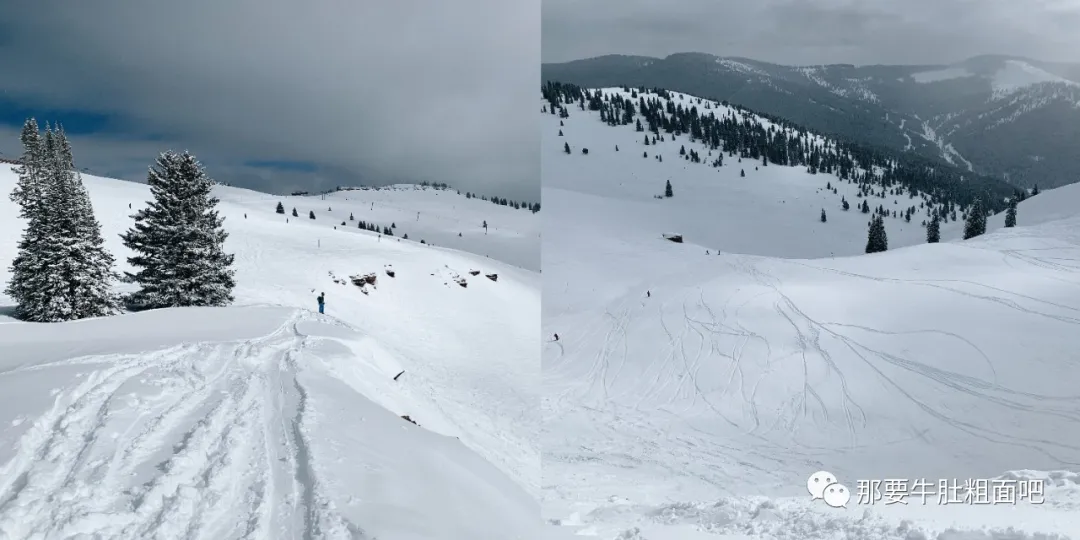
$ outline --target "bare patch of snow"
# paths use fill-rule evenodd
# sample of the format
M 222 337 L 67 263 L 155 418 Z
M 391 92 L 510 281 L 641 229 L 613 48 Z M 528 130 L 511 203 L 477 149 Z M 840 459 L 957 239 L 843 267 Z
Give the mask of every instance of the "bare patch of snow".
M 921 84 L 937 82 L 972 76 L 970 72 L 963 68 L 947 68 L 943 69 L 913 73 L 910 77 L 916 82 Z

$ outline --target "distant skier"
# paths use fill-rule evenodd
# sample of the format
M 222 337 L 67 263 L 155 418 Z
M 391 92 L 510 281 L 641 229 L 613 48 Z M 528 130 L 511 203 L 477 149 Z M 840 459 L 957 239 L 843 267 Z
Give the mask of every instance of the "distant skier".
M 317 298 L 318 305 L 318 309 L 320 314 L 324 314 L 325 298 L 325 294 L 323 291 Z
M 559 337 L 557 333 L 555 333 L 554 336 L 554 341 L 559 341 Z
M 647 291 L 647 298 L 651 298 L 651 292 L 649 291 Z

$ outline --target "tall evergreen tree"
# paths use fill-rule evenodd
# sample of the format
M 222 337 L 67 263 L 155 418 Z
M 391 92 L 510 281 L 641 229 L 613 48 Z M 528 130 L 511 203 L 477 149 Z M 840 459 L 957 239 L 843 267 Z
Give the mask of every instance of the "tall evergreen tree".
M 665 193 L 665 197 L 669 197 L 667 198 L 673 197 L 673 189 L 670 180 L 666 180 Z
M 20 137 L 24 150 L 20 160 L 21 164 L 15 169 L 18 178 L 15 188 L 10 195 L 11 200 L 20 205 L 22 218 L 29 219 L 33 211 L 32 206 L 38 203 L 43 199 L 44 179 L 42 178 L 44 166 L 44 149 L 39 127 L 35 119 L 29 118 L 24 124 Z
M 26 320 L 44 321 L 43 297 L 40 288 L 40 282 L 45 276 L 45 243 L 49 238 L 48 223 L 43 212 L 48 179 L 46 141 L 42 138 L 36 121 L 31 118 L 26 121 L 20 137 L 24 147 L 20 166 L 15 170 L 18 175 L 15 188 L 10 195 L 11 200 L 20 205 L 20 217 L 27 221 L 27 225 L 17 245 L 18 251 L 10 269 L 11 277 L 5 289 L 6 293 L 16 301 L 16 317 Z M 46 131 L 47 138 L 51 141 L 51 133 Z
M 824 209 L 822 209 L 820 215 L 820 221 L 823 223 L 827 222 L 827 218 L 826 213 Z
M 938 243 L 940 240 L 940 219 L 937 213 L 935 212 L 930 222 L 927 226 L 926 239 L 927 243 Z
M 884 226 L 883 217 L 880 215 L 875 215 L 871 220 L 868 232 L 868 239 L 866 247 L 866 253 L 872 253 L 883 252 L 888 249 L 887 234 Z
M 298 217 L 298 213 L 295 207 L 292 210 L 292 216 L 294 217 Z
M 1017 202 L 1016 198 L 1012 198 L 1007 209 L 1005 219 L 1005 227 L 1008 228 L 1015 227 L 1016 223 L 1017 206 Z
M 235 285 L 232 263 L 235 255 L 224 253 L 224 243 L 228 235 L 222 227 L 224 219 L 216 210 L 218 199 L 212 196 L 213 181 L 206 174 L 201 164 L 189 153 L 180 154 L 170 151 L 161 154 L 148 172 L 148 182 L 153 198 L 144 209 L 133 215 L 135 225 L 121 236 L 126 246 L 137 253 L 127 261 L 139 271 L 127 274 L 128 280 L 138 283 L 142 288 L 129 296 L 128 301 L 135 309 L 147 309 L 188 306 L 223 306 L 233 302 L 232 291 Z
M 276 209 L 276 213 L 280 214 L 284 214 L 285 210 L 283 205 L 280 201 L 277 205 Z
M 966 240 L 986 233 L 986 214 L 980 198 L 976 198 L 972 205 L 968 210 L 965 222 L 964 233 L 963 238 Z
M 28 122 L 23 131 L 27 160 L 22 171 L 28 180 L 21 182 L 13 196 L 23 205 L 23 216 L 28 223 L 12 268 L 12 278 L 6 290 L 17 302 L 16 316 L 25 320 L 40 322 L 53 322 L 111 315 L 118 311 L 119 303 L 112 290 L 112 281 L 117 277 L 113 270 L 115 261 L 105 248 L 89 197 L 75 168 L 70 145 L 62 128 L 47 128 L 43 140 L 30 133 L 37 126 Z

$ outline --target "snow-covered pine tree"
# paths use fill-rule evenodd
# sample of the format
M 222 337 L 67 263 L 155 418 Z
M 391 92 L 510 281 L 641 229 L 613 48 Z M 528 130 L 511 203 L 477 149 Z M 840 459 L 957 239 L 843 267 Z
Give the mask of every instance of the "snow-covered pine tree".
M 16 302 L 16 317 L 25 320 L 43 322 L 42 296 L 35 293 L 40 290 L 44 266 L 43 243 L 48 237 L 47 223 L 41 210 L 44 205 L 46 183 L 45 170 L 46 140 L 42 138 L 36 120 L 30 119 L 25 122 L 21 137 L 24 148 L 20 165 L 16 170 L 18 177 L 15 188 L 10 196 L 12 201 L 20 205 L 20 217 L 28 222 L 17 245 L 18 250 L 10 269 L 11 277 L 4 291 Z
M 44 138 L 35 150 L 33 143 L 25 143 L 40 180 L 38 201 L 27 198 L 28 226 L 19 246 L 20 251 L 13 263 L 13 276 L 7 291 L 18 303 L 16 315 L 25 320 L 40 322 L 53 322 L 111 315 L 118 311 L 118 301 L 112 290 L 114 258 L 106 250 L 88 195 L 74 166 L 70 145 L 62 129 L 58 127 L 55 131 L 47 127 Z
M 1006 212 L 1005 221 L 1005 227 L 1010 228 L 1015 227 L 1016 223 L 1017 207 L 1017 200 L 1015 197 L 1010 200 L 1009 205 Z
M 283 204 L 279 201 L 276 207 L 276 213 L 281 214 L 285 214 L 285 210 Z
M 868 239 L 866 247 L 866 253 L 872 253 L 883 252 L 888 249 L 887 236 L 884 225 L 883 218 L 881 215 L 875 215 L 871 220 L 868 232 Z
M 927 227 L 926 239 L 928 243 L 938 243 L 940 240 L 940 219 L 938 213 L 935 211 L 932 218 Z
M 62 237 L 69 231 L 77 241 L 70 244 L 69 256 L 58 265 L 68 267 L 71 275 L 76 277 L 73 282 L 68 283 L 73 319 L 111 315 L 117 313 L 120 307 L 119 299 L 113 291 L 113 281 L 119 277 L 114 268 L 116 259 L 107 251 L 101 232 L 101 227 L 95 216 L 90 197 L 74 164 L 71 146 L 62 127 L 58 127 L 56 133 L 56 144 L 58 161 L 56 166 L 60 180 L 57 196 L 70 201 L 71 208 L 69 217 L 59 216 L 58 222 L 61 226 L 58 230 Z M 51 205 L 58 204 L 50 200 Z
M 24 150 L 20 160 L 21 164 L 15 169 L 18 178 L 15 188 L 10 195 L 11 200 L 20 205 L 21 211 L 20 215 L 25 219 L 29 219 L 28 213 L 32 213 L 32 209 L 28 208 L 42 199 L 43 181 L 42 177 L 43 159 L 43 142 L 37 122 L 34 118 L 29 118 L 24 124 L 20 137 Z
M 986 233 L 986 213 L 980 199 L 976 198 L 972 205 L 968 210 L 965 223 L 963 239 L 969 239 Z
M 211 194 L 214 183 L 206 174 L 201 164 L 191 154 L 168 151 L 161 154 L 148 172 L 148 182 L 154 199 L 134 215 L 135 225 L 120 237 L 136 254 L 127 261 L 139 271 L 126 274 L 128 279 L 139 284 L 141 288 L 126 299 L 134 309 L 148 309 L 189 306 L 223 306 L 233 302 L 232 291 L 235 285 L 232 263 L 235 255 L 224 253 L 224 243 L 228 235 L 222 228 L 223 219 L 216 210 L 218 199 Z

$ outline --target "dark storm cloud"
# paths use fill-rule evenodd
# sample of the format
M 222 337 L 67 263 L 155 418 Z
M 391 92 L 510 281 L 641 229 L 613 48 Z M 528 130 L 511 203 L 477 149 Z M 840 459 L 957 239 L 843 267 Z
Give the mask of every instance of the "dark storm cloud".
M 983 54 L 1010 54 L 1046 60 L 1080 61 L 1080 0 L 858 0 L 764 0 L 729 2 L 710 0 L 679 0 L 664 2 L 656 0 L 543 0 L 543 62 L 558 62 L 609 54 L 629 54 L 662 57 L 677 52 L 702 52 L 792 64 L 848 63 L 861 64 L 886 63 L 945 63 Z
M 25 107 L 94 111 L 114 117 L 110 131 L 75 148 L 79 160 L 92 168 L 109 169 L 113 153 L 121 160 L 130 156 L 132 148 L 121 148 L 133 134 L 160 133 L 158 144 L 133 143 L 150 154 L 141 158 L 140 176 L 164 143 L 193 151 L 205 161 L 246 179 L 242 183 L 265 181 L 277 189 L 299 181 L 330 186 L 355 182 L 446 182 L 463 189 L 535 200 L 539 193 L 538 134 L 533 106 L 539 79 L 539 1 L 467 0 L 460 2 L 432 2 L 416 0 L 292 2 L 281 0 L 200 0 L 185 2 L 131 2 L 126 0 L 6 3 L 0 23 L 0 93 Z M 312 168 L 245 166 L 257 162 L 310 163 Z M 12 143 L 5 140 L 0 150 L 9 151 Z

